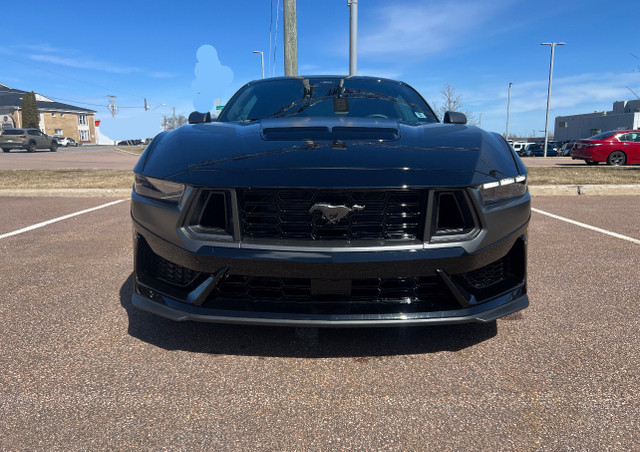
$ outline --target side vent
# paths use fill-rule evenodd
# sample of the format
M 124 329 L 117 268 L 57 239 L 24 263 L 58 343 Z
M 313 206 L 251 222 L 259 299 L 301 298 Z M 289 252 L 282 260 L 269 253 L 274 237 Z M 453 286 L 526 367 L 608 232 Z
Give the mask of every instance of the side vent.
M 431 242 L 444 242 L 458 240 L 464 240 L 470 238 L 476 233 L 478 229 L 468 198 L 462 190 L 454 190 L 452 191 L 439 191 L 434 193 L 433 200 L 434 201 L 431 234 Z
M 231 210 L 230 193 L 219 191 L 205 191 L 201 193 L 195 210 L 191 216 L 189 227 L 195 233 L 231 237 L 233 233 L 233 227 L 231 219 Z

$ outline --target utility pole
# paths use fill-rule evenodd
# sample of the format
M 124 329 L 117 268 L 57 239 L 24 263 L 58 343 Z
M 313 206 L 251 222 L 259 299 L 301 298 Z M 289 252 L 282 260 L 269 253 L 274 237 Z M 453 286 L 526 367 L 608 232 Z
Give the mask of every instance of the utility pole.
M 112 117 L 116 117 L 115 116 L 119 109 L 117 105 L 115 103 L 115 98 L 118 96 L 111 95 L 107 95 L 108 98 L 109 96 L 109 105 L 106 107 L 111 111 Z
M 545 132 L 544 157 L 547 157 L 548 139 L 548 125 L 549 117 L 550 101 L 552 81 L 553 70 L 554 58 L 554 51 L 556 45 L 565 45 L 564 42 L 555 43 L 557 42 L 552 42 L 548 43 L 546 42 L 539 45 L 549 45 L 551 48 L 550 66 L 549 75 L 548 91 L 546 111 Z
M 358 0 L 347 0 L 348 5 L 350 8 L 350 30 L 349 53 L 349 75 L 353 76 L 357 75 L 357 36 L 358 14 Z
M 507 111 L 506 130 L 505 135 L 505 139 L 509 140 L 509 126 L 510 106 L 511 92 L 511 88 L 514 83 L 513 82 L 509 82 L 508 89 L 508 98 Z
M 284 14 L 283 23 L 284 21 L 284 54 L 285 76 L 297 76 L 297 68 L 298 64 L 297 59 L 297 23 L 296 0 L 284 0 L 283 4 Z

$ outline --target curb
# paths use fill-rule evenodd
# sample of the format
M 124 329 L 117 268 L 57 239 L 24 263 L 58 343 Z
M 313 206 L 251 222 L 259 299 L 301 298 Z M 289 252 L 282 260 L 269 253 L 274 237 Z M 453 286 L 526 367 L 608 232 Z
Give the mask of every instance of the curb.
M 531 196 L 580 196 L 584 195 L 591 196 L 623 196 L 640 195 L 640 185 L 636 184 L 602 184 L 600 185 L 533 185 L 528 187 Z

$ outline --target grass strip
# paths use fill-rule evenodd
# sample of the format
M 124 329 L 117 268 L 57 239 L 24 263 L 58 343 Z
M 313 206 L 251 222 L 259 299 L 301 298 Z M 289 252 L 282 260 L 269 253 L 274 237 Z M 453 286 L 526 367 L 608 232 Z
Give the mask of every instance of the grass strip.
M 93 170 L 71 169 L 54 169 L 50 170 L 0 170 L 0 189 L 51 189 L 84 188 L 112 189 L 119 188 L 130 188 L 133 183 L 133 173 L 129 170 Z
M 536 167 L 528 168 L 528 181 L 529 185 L 590 185 L 611 184 L 615 185 L 636 184 L 640 184 L 640 166 L 634 166 L 614 167 L 602 165 L 592 166 L 585 165 L 584 166 L 572 165 L 564 167 L 552 166 L 554 167 Z
M 70 169 L 54 169 L 50 170 L 0 170 L 0 189 L 46 189 L 89 188 L 106 189 L 131 188 L 133 181 L 133 173 L 128 170 L 92 170 Z M 596 166 L 577 166 L 573 165 L 565 167 L 537 167 L 529 168 L 528 185 L 577 185 L 610 184 L 616 185 L 627 184 L 640 184 L 640 166 L 611 167 L 602 165 Z

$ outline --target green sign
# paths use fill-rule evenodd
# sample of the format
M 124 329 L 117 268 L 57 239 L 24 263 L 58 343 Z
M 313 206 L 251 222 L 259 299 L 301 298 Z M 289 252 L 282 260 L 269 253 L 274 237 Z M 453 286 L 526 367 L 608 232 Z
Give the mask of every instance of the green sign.
M 219 111 L 223 110 L 225 106 L 223 105 L 218 105 L 217 107 L 216 105 L 216 110 Z

